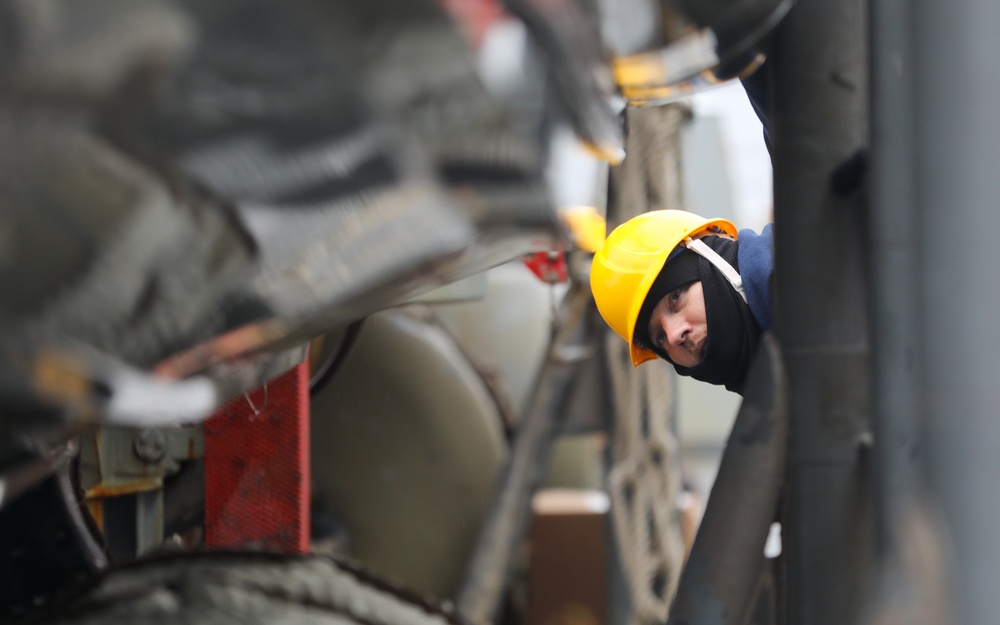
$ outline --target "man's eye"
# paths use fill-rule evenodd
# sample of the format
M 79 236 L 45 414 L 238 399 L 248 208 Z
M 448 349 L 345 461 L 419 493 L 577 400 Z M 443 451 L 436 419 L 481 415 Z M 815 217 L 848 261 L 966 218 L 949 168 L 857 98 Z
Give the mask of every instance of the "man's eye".
M 679 300 L 682 293 L 682 289 L 679 288 L 670 293 L 670 299 L 672 302 L 676 302 Z
M 656 333 L 655 340 L 655 344 L 662 349 L 665 341 L 665 333 L 661 330 Z

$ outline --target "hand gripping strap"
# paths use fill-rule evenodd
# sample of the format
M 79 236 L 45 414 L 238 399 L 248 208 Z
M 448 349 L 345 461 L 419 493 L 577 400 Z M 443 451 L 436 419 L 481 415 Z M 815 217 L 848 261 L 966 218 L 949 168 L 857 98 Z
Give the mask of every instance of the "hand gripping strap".
M 687 248 L 703 257 L 721 272 L 730 283 L 736 292 L 747 302 L 747 297 L 744 291 L 742 280 L 738 272 L 723 258 L 701 240 L 688 238 L 684 243 Z

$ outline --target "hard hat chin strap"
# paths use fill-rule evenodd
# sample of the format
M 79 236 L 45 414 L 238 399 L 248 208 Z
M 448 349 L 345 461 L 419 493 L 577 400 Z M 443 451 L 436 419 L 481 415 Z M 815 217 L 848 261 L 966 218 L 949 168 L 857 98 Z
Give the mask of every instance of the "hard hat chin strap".
M 724 275 L 736 292 L 747 302 L 747 297 L 744 291 L 742 279 L 733 266 L 701 240 L 688 238 L 684 243 L 686 248 L 703 257 Z

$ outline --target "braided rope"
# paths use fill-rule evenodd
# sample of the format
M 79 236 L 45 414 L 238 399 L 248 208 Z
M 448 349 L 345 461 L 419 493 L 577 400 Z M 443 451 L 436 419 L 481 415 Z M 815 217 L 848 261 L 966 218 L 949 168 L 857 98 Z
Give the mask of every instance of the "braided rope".
M 685 554 L 685 549 L 677 506 L 681 488 L 679 446 L 674 432 L 672 402 L 674 381 L 672 373 L 659 366 L 631 367 L 627 347 L 615 334 L 607 333 L 606 347 L 616 416 L 609 483 L 612 504 L 611 511 L 616 539 L 633 605 L 632 625 L 644 625 L 664 622 L 678 581 Z
M 615 419 L 608 484 L 615 538 L 633 605 L 631 625 L 662 624 L 666 619 L 685 557 L 685 546 L 678 506 L 681 487 L 681 468 L 673 405 L 676 375 L 667 363 L 658 360 L 633 369 L 626 343 L 609 330 L 605 347 Z M 612 170 L 613 205 L 609 205 L 609 217 L 620 222 L 647 210 L 683 207 L 680 132 L 689 111 L 685 105 L 670 105 L 645 109 L 631 109 L 627 112 L 630 129 L 625 163 Z

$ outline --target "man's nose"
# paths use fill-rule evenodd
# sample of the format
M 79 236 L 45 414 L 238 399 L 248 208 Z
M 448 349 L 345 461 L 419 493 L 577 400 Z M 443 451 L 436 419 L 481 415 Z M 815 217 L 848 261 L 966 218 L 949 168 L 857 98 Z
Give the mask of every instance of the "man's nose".
M 681 346 L 690 332 L 691 328 L 685 319 L 675 316 L 665 316 L 663 323 L 667 341 L 670 345 Z

